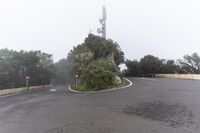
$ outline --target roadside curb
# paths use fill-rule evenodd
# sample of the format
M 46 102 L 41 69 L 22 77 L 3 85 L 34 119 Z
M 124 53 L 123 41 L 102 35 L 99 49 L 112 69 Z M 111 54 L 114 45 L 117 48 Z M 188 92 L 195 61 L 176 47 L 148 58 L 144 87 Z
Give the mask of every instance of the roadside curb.
M 0 99 L 12 96 L 19 95 L 26 93 L 30 93 L 38 90 L 41 90 L 41 88 L 47 88 L 48 86 L 49 85 L 42 87 L 41 87 L 27 91 L 24 91 L 16 93 L 4 95 L 0 96 Z
M 33 91 L 23 91 L 25 92 L 21 92 L 12 94 L 4 95 L 0 96 L 0 100 L 2 98 L 4 98 L 8 97 L 22 94 L 31 92 Z
M 84 92 L 78 91 L 71 89 L 71 86 L 69 85 L 68 89 L 70 92 L 82 94 L 88 94 L 97 93 L 106 92 L 119 90 L 127 88 L 133 85 L 133 84 L 129 79 L 125 78 L 123 78 L 129 82 L 129 85 L 122 87 L 109 89 L 105 90 L 97 91 L 92 91 Z

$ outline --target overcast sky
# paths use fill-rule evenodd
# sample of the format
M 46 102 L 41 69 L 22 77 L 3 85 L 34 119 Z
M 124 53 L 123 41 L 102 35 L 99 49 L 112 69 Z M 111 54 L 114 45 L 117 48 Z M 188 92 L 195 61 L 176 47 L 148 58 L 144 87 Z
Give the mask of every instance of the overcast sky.
M 126 58 L 131 59 L 139 59 L 145 55 L 152 54 L 161 57 L 159 58 L 176 59 L 181 58 L 186 54 L 190 54 L 194 52 L 200 52 L 200 0 L 0 0 L 0 48 L 7 48 L 17 50 L 41 50 L 45 52 L 53 54 L 55 62 L 66 57 L 69 50 L 78 44 L 82 43 L 90 31 L 96 35 L 96 29 L 100 26 L 99 19 L 101 16 L 102 8 L 102 4 L 105 4 L 107 8 L 107 36 L 120 44 L 121 48 L 125 53 Z

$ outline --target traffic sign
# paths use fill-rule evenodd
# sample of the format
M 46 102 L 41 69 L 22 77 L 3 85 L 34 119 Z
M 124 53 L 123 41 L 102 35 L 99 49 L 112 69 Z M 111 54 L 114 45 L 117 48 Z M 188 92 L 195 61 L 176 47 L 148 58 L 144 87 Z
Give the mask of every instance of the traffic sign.
M 27 79 L 27 80 L 31 78 L 28 76 L 26 76 L 25 79 Z

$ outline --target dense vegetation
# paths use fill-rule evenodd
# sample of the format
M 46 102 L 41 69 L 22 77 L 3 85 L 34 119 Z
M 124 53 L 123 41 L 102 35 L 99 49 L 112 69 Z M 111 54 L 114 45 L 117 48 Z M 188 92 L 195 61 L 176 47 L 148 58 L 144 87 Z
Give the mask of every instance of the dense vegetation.
M 0 89 L 21 87 L 25 86 L 25 78 L 26 76 L 30 76 L 30 85 L 34 86 L 35 85 L 45 85 L 50 83 L 53 75 L 52 69 L 53 71 L 53 64 L 52 55 L 45 53 L 40 52 L 42 51 L 28 51 L 30 52 L 25 51 L 21 51 L 19 52 L 11 50 L 5 49 L 0 49 Z
M 81 90 L 94 90 L 107 89 L 115 86 L 122 83 L 122 78 L 119 69 L 118 65 L 119 65 L 124 62 L 124 54 L 117 43 L 112 41 L 113 40 L 107 40 L 95 35 L 89 34 L 88 36 L 83 43 L 79 45 L 69 52 L 68 59 L 67 59 L 71 66 L 70 70 L 72 70 L 71 73 L 72 77 L 71 78 L 72 84 L 75 84 L 75 75 L 79 75 L 78 85 L 78 89 Z
M 81 82 L 83 91 L 85 90 L 83 89 L 90 90 L 100 90 L 108 88 L 111 88 L 117 86 L 118 84 L 115 80 L 115 75 L 119 73 L 118 72 L 115 67 L 111 64 L 102 63 L 96 62 L 92 62 L 83 72 L 81 78 L 82 79 Z
M 148 76 L 152 75 L 153 76 L 156 74 L 175 74 L 173 73 L 186 74 L 190 73 L 193 74 L 200 74 L 200 56 L 196 53 L 193 54 L 184 56 L 183 59 L 180 59 L 176 61 L 175 60 L 171 60 L 159 59 L 159 58 L 152 55 L 148 55 L 143 57 L 140 61 L 134 60 L 132 61 L 127 59 L 125 63 L 127 67 L 127 70 L 125 70 L 125 75 L 128 76 Z
M 189 55 L 184 56 L 183 59 L 176 60 L 170 60 L 160 59 L 152 55 L 148 55 L 143 57 L 140 61 L 136 60 L 128 60 L 124 61 L 124 54 L 117 43 L 111 40 L 107 40 L 95 35 L 89 34 L 83 43 L 72 49 L 68 54 L 67 59 L 63 59 L 53 64 L 52 55 L 38 51 L 17 51 L 5 49 L 0 49 L 0 89 L 21 87 L 25 86 L 26 81 L 25 78 L 27 76 L 31 76 L 30 83 L 31 86 L 40 85 L 44 85 L 52 83 L 55 84 L 63 84 L 70 83 L 75 86 L 75 75 L 78 75 L 78 84 L 75 88 L 83 91 L 92 90 L 98 90 L 111 88 L 122 84 L 122 75 L 119 69 L 119 65 L 125 62 L 127 68 L 124 72 L 125 76 L 153 76 L 158 73 L 163 74 L 175 74 L 173 73 L 185 74 L 189 73 L 194 74 L 200 74 L 200 56 L 196 53 Z

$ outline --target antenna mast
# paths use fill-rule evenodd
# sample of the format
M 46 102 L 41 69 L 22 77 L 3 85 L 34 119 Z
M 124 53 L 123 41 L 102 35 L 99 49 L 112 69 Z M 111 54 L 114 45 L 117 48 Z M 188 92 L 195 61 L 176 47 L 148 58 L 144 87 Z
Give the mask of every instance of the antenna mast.
M 98 28 L 97 31 L 100 35 L 101 32 L 103 38 L 106 39 L 106 19 L 107 15 L 106 12 L 106 8 L 107 7 L 103 6 L 103 15 L 101 19 L 99 20 L 101 25 L 101 28 Z

